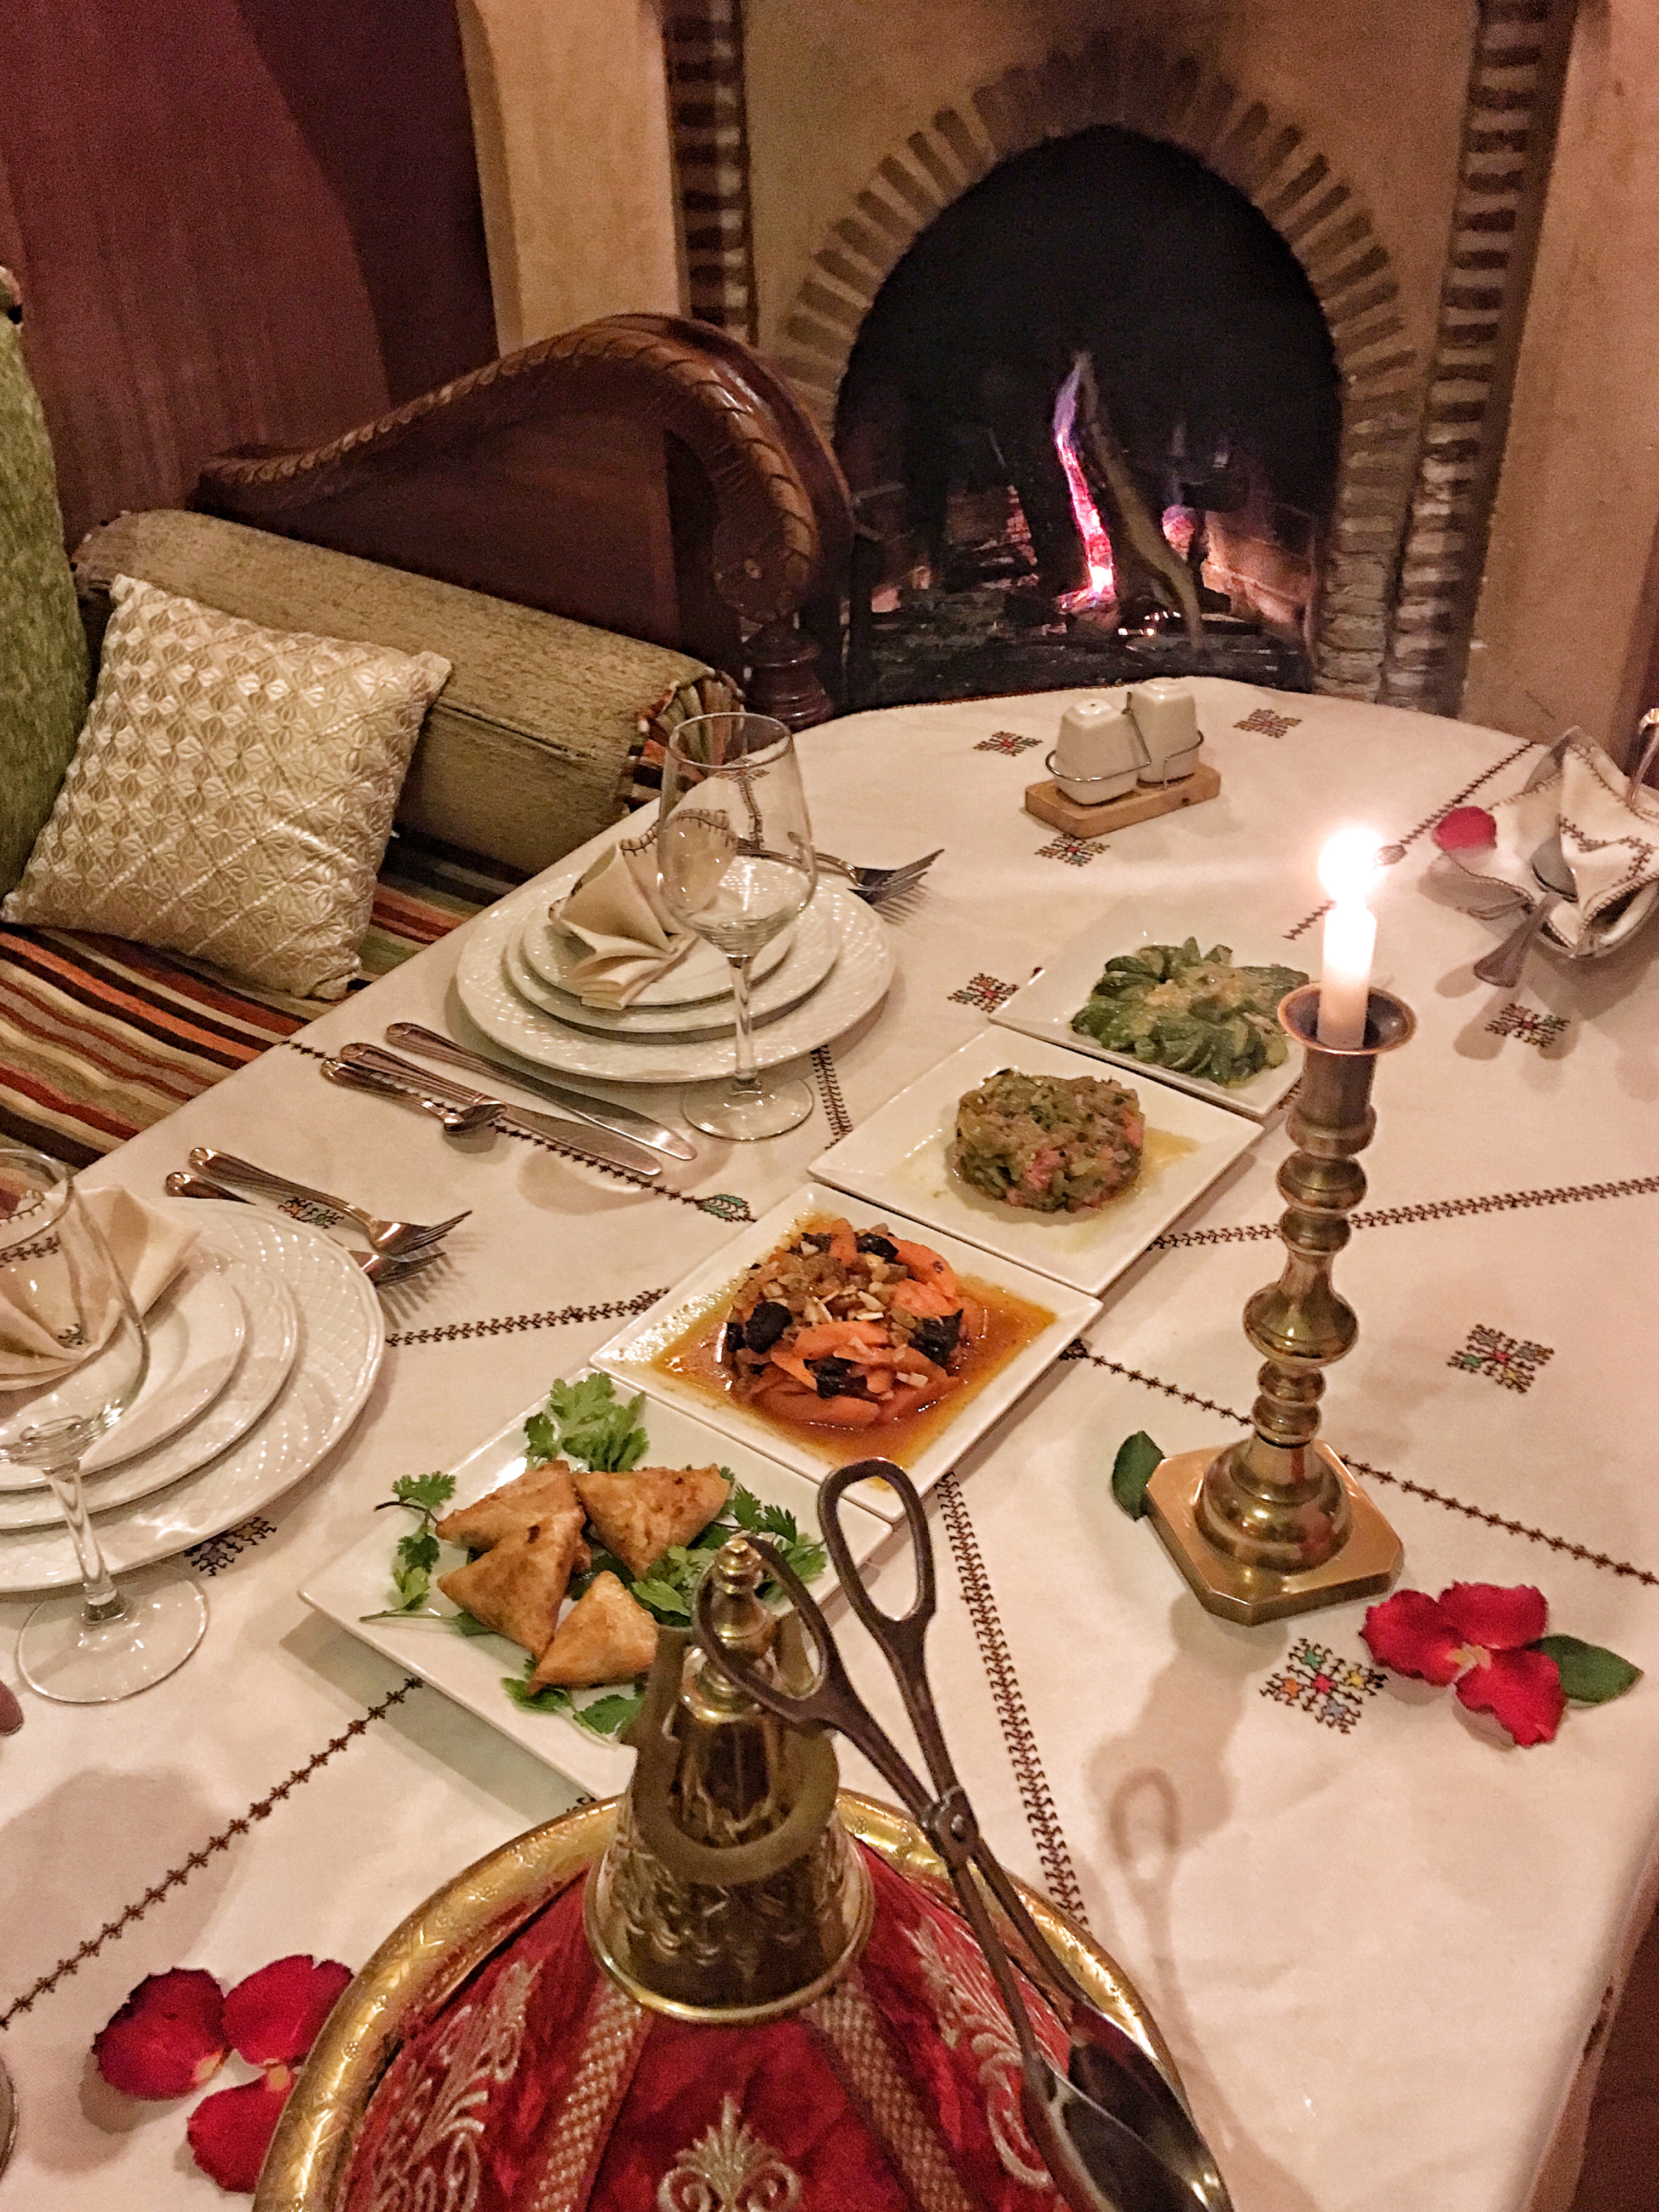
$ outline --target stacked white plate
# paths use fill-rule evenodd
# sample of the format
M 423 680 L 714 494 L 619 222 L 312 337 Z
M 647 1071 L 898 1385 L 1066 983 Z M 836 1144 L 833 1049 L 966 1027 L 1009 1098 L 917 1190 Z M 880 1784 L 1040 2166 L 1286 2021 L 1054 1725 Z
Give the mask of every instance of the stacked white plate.
M 457 990 L 465 1012 L 490 1041 L 526 1060 L 568 1073 L 615 1083 L 669 1084 L 720 1077 L 732 1069 L 734 1018 L 729 964 L 714 947 L 700 943 L 627 1007 L 615 1012 L 585 1006 L 570 985 L 569 971 L 580 950 L 550 918 L 550 908 L 574 886 L 580 869 L 573 867 L 508 896 L 482 916 L 463 953 L 457 974 Z M 821 884 L 799 920 L 755 959 L 751 999 L 757 1062 L 766 1067 L 798 1058 L 840 1035 L 880 1002 L 891 980 L 894 959 L 885 928 L 866 905 L 842 887 Z
M 86 1457 L 83 1492 L 109 1566 L 118 1572 L 167 1556 L 231 1528 L 308 1474 L 344 1434 L 366 1399 L 385 1347 L 380 1301 L 349 1252 L 314 1230 L 238 1205 L 191 1202 L 191 1219 L 200 1233 L 184 1265 L 144 1316 L 151 1348 L 150 1372 L 133 1407 Z M 0 1594 L 73 1584 L 80 1572 L 55 1494 L 25 1468 L 0 1468 Z

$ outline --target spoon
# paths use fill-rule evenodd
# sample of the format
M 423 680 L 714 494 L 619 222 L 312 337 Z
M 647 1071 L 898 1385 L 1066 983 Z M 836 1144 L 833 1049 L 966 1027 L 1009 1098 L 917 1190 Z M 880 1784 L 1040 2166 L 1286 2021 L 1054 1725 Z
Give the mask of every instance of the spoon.
M 1474 964 L 1473 973 L 1481 981 L 1502 988 L 1512 988 L 1517 983 L 1532 943 L 1557 905 L 1577 897 L 1575 879 L 1565 857 L 1558 830 L 1544 840 L 1531 856 L 1530 868 L 1541 893 L 1526 918 L 1497 948 Z
M 482 1097 L 466 1104 L 459 1104 L 394 1082 L 372 1070 L 331 1058 L 323 1062 L 324 1077 L 340 1086 L 403 1099 L 436 1118 L 448 1134 L 467 1133 L 494 1126 L 500 1109 L 499 1101 Z

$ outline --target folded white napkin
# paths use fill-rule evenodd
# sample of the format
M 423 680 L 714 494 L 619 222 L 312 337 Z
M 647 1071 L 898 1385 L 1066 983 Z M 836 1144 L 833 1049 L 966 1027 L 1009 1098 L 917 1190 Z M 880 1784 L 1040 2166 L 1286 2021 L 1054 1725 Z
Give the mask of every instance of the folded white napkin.
M 695 933 L 677 925 L 661 898 L 653 839 L 628 841 L 599 857 L 566 896 L 550 909 L 552 921 L 587 950 L 568 970 L 568 980 L 585 1006 L 613 1010 L 629 1006 L 641 991 L 678 963 L 697 940 Z
M 76 1257 L 72 1241 L 68 1248 L 44 1254 L 39 1273 L 26 1285 L 26 1269 L 0 1266 L 0 1390 L 41 1386 L 70 1371 L 88 1356 L 84 1342 L 66 1352 L 64 1338 L 83 1322 L 93 1346 L 102 1344 L 116 1328 L 121 1310 L 119 1295 L 106 1270 L 91 1262 L 82 1286 L 93 1293 L 79 1315 L 68 1287 L 69 1266 Z M 150 1206 L 121 1187 L 111 1186 L 78 1193 L 79 1202 L 95 1223 L 141 1316 L 148 1310 L 176 1273 L 197 1240 L 197 1231 L 176 1215 Z
M 1495 846 L 1459 852 L 1452 856 L 1472 876 L 1517 890 L 1532 904 L 1540 895 L 1530 866 L 1531 854 L 1555 830 L 1577 887 L 1577 902 L 1559 904 L 1545 927 L 1577 952 L 1588 953 L 1632 932 L 1659 899 L 1659 792 L 1642 787 L 1627 800 L 1627 775 L 1596 744 L 1575 732 L 1553 749 L 1558 764 L 1529 787 L 1497 802 L 1490 810 L 1498 826 Z

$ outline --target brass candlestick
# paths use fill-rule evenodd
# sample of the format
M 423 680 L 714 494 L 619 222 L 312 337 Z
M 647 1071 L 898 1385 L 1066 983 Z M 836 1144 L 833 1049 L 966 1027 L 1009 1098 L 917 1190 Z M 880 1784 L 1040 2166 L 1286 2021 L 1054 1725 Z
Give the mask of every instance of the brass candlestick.
M 1364 1042 L 1346 1050 L 1317 1042 L 1318 986 L 1308 985 L 1287 995 L 1278 1010 L 1282 1026 L 1304 1049 L 1304 1075 L 1288 1127 L 1297 1148 L 1279 1170 L 1278 1186 L 1289 1204 L 1279 1227 L 1289 1256 L 1279 1283 L 1256 1291 L 1244 1307 L 1245 1332 L 1263 1357 L 1251 1435 L 1215 1453 L 1209 1448 L 1164 1458 L 1149 1482 L 1146 1504 L 1160 1536 L 1206 1609 L 1249 1625 L 1386 1590 L 1398 1575 L 1404 1555 L 1396 1534 L 1335 1453 L 1316 1437 L 1325 1367 L 1350 1351 L 1358 1335 L 1357 1316 L 1330 1281 L 1332 1262 L 1352 1233 L 1347 1216 L 1364 1195 L 1367 1182 L 1354 1157 L 1370 1142 L 1376 1121 L 1369 1100 L 1377 1057 L 1406 1043 L 1416 1028 L 1411 1009 L 1389 992 L 1370 991 Z

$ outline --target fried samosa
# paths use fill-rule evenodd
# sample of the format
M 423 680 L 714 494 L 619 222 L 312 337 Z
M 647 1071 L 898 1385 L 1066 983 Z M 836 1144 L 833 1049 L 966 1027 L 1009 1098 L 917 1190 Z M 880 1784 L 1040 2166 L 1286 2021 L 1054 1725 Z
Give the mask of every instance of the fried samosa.
M 438 1578 L 437 1586 L 461 1608 L 535 1655 L 541 1653 L 551 1640 L 580 1541 L 580 1522 L 566 1513 L 502 1537 L 475 1560 Z
M 629 1680 L 650 1668 L 656 1650 L 657 1624 L 612 1572 L 602 1571 L 566 1617 L 543 1654 L 530 1683 L 533 1690 L 553 1685 L 580 1687 Z
M 434 1523 L 434 1532 L 442 1540 L 475 1552 L 486 1550 L 505 1536 L 521 1532 L 535 1522 L 547 1527 L 573 1514 L 579 1533 L 585 1516 L 567 1462 L 558 1459 L 533 1465 L 517 1479 L 447 1514 Z
M 643 1575 L 668 1547 L 685 1544 L 702 1530 L 724 1506 L 728 1494 L 728 1480 L 717 1466 L 690 1468 L 641 1468 L 628 1473 L 577 1471 L 573 1479 L 588 1517 L 604 1544 L 636 1575 Z

